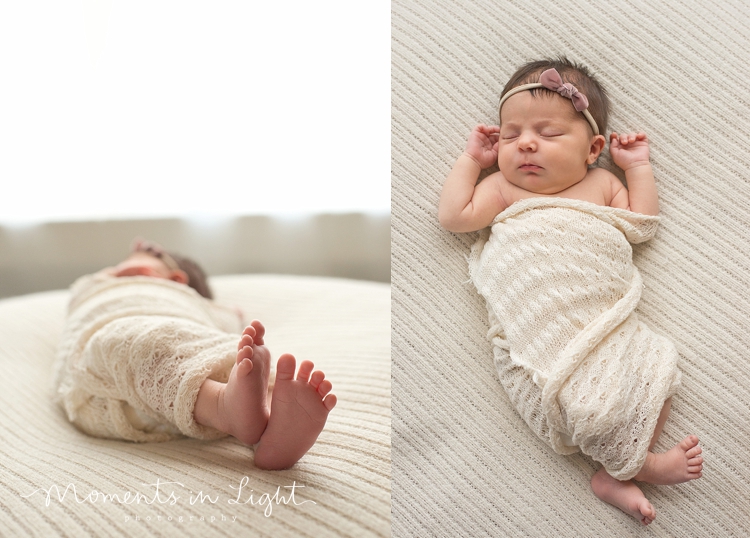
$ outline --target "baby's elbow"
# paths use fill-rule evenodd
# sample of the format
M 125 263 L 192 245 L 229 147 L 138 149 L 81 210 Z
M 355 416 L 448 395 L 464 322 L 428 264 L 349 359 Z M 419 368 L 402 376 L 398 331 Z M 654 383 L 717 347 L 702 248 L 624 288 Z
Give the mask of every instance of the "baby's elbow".
M 456 222 L 456 216 L 450 212 L 442 208 L 439 208 L 438 213 L 438 220 L 442 228 L 443 228 L 449 231 L 455 232 Z
M 438 221 L 443 228 L 451 232 L 458 233 L 467 233 L 479 230 L 488 225 L 489 223 L 483 222 L 482 216 L 478 214 L 473 207 L 468 206 L 462 210 L 457 210 L 440 206 L 438 209 Z
M 455 217 L 451 217 L 439 218 L 439 221 L 442 227 L 448 231 L 456 233 L 466 233 L 476 231 L 478 228 L 468 221 L 459 217 Z
M 460 229 L 453 221 L 449 220 L 439 220 L 440 224 L 442 228 L 448 231 L 453 232 L 458 232 L 462 231 Z

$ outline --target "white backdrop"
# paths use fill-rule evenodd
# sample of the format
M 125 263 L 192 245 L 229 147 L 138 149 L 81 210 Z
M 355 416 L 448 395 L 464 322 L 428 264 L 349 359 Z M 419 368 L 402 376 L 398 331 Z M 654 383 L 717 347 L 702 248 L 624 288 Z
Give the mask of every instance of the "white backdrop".
M 390 7 L 382 2 L 351 3 L 340 0 L 278 2 L 153 0 L 100 0 L 4 2 L 0 10 L 0 98 L 3 104 L 0 120 L 0 223 L 157 216 L 320 213 L 350 211 L 384 213 L 390 211 Z

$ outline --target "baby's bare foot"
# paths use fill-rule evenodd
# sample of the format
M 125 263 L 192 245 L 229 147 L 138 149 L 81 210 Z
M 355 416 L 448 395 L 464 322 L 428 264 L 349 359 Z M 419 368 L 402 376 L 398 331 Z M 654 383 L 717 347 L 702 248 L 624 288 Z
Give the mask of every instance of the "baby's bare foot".
M 703 450 L 698 446 L 699 440 L 696 435 L 689 435 L 667 452 L 660 454 L 656 454 L 649 452 L 644 465 L 634 479 L 658 485 L 673 485 L 702 477 L 703 459 L 700 455 Z
M 642 491 L 631 481 L 618 481 L 612 477 L 602 468 L 592 477 L 591 484 L 593 490 L 598 498 L 618 508 L 634 517 L 645 525 L 649 524 L 656 518 L 656 512 L 651 504 L 645 497 Z
M 272 393 L 271 410 L 268 425 L 255 451 L 255 465 L 260 468 L 275 470 L 289 468 L 301 458 L 316 441 L 325 424 L 328 414 L 336 404 L 336 396 L 329 393 L 332 387 L 331 382 L 325 379 L 324 373 L 320 371 L 313 372 L 314 364 L 309 361 L 303 361 L 295 379 L 296 360 L 291 354 L 283 354 L 277 362 L 275 386 Z
M 268 423 L 269 411 L 267 401 L 267 392 L 270 370 L 270 351 L 263 345 L 265 329 L 259 321 L 255 320 L 245 329 L 238 345 L 237 359 L 219 399 L 219 414 L 223 422 L 223 430 L 249 446 L 258 442 Z

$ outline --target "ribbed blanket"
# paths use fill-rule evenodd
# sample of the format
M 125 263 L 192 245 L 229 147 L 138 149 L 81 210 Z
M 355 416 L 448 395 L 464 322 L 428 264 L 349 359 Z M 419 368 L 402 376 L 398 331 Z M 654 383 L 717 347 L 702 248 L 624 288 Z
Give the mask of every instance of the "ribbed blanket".
M 631 244 L 649 240 L 657 230 L 658 218 L 575 200 L 552 198 L 534 198 L 517 202 L 494 219 L 489 236 L 485 235 L 474 244 L 469 264 L 472 281 L 487 303 L 490 324 L 489 337 L 496 349 L 495 360 L 501 382 L 514 405 L 531 429 L 559 454 L 570 454 L 580 450 L 604 465 L 610 475 L 623 481 L 632 478 L 643 466 L 655 426 L 665 400 L 674 393 L 680 380 L 676 349 L 670 341 L 652 332 L 635 313 L 644 284 L 632 260 Z

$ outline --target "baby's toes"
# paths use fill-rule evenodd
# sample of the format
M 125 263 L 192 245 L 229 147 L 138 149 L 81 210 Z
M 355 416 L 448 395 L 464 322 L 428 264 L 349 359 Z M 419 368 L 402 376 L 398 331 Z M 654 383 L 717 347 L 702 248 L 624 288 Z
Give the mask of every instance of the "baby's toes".
M 258 345 L 263 345 L 263 340 L 265 333 L 265 328 L 262 323 L 258 320 L 254 320 L 251 322 L 251 326 L 255 331 L 254 337 Z
M 309 383 L 310 385 L 317 389 L 321 383 L 325 378 L 324 372 L 320 371 L 316 371 L 310 376 Z
M 323 403 L 326 408 L 329 412 L 334 408 L 337 402 L 337 397 L 333 394 L 329 394 L 323 401 Z
M 332 384 L 331 382 L 327 380 L 323 380 L 319 385 L 317 389 L 318 394 L 322 397 L 325 397 L 332 389 Z
M 299 368 L 296 378 L 301 381 L 308 382 L 311 374 L 314 368 L 314 363 L 307 360 L 303 360 Z
M 697 456 L 702 453 L 702 448 L 699 446 L 694 446 L 694 447 L 686 451 L 686 455 L 689 459 Z
M 243 334 L 238 344 L 238 350 L 240 350 L 245 347 L 253 345 L 255 343 L 253 338 L 251 335 L 247 334 Z
M 646 525 L 650 524 L 656 517 L 656 512 L 651 503 L 644 499 L 640 504 L 638 508 L 640 512 L 643 517 L 641 520 Z
M 679 444 L 680 448 L 687 454 L 692 449 L 698 448 L 697 446 L 699 442 L 698 436 L 693 435 L 689 435 L 682 440 Z
M 237 359 L 236 361 L 238 365 L 245 359 L 251 359 L 254 354 L 253 348 L 247 344 L 239 350 L 237 354 Z
M 243 335 L 248 335 L 252 337 L 255 337 L 257 332 L 256 327 L 251 324 L 251 325 L 246 326 L 243 332 Z
M 237 370 L 236 372 L 238 377 L 244 377 L 248 375 L 253 369 L 254 365 L 252 361 L 248 359 L 243 359 L 237 363 Z
M 277 361 L 276 374 L 276 381 L 284 381 L 293 380 L 296 368 L 296 360 L 293 355 L 286 353 L 281 355 Z

